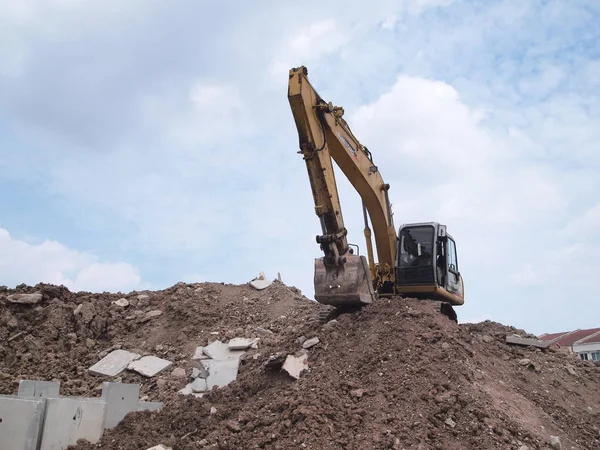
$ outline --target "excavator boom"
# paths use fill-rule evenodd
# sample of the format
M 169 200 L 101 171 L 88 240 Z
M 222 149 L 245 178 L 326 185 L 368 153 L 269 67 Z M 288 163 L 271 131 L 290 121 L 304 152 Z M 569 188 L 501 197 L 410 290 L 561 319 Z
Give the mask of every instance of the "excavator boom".
M 316 237 L 325 257 L 315 260 L 315 299 L 319 302 L 335 306 L 370 303 L 375 295 L 375 290 L 386 283 L 393 286 L 396 251 L 396 236 L 388 193 L 389 185 L 385 183 L 367 148 L 358 141 L 343 118 L 344 110 L 322 100 L 308 80 L 306 67 L 291 69 L 289 74 L 288 97 L 299 135 L 299 148 L 306 165 L 313 195 L 316 215 L 320 218 L 322 234 Z M 362 197 L 364 208 L 369 214 L 376 236 L 386 236 L 375 240 L 379 262 L 375 264 L 370 250 L 370 265 L 364 256 L 357 256 L 350 253 L 333 168 L 332 159 Z M 370 236 L 367 219 L 365 212 L 365 236 Z

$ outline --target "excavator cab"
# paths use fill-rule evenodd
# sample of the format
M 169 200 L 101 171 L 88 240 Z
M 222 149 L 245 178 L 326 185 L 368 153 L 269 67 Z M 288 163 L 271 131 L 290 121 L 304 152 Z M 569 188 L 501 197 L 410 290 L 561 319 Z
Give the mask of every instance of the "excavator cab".
M 464 294 L 463 281 L 458 268 L 458 261 L 455 240 L 447 233 L 446 226 L 435 222 L 407 224 L 401 226 L 398 231 L 395 274 L 397 293 L 418 298 L 426 298 L 448 302 L 452 305 L 462 305 L 464 301 Z

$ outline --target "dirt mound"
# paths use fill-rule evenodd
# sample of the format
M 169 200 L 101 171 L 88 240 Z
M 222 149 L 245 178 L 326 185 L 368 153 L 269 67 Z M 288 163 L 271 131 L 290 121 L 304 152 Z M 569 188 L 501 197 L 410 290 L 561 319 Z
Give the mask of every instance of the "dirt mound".
M 165 401 L 163 411 L 129 414 L 115 430 L 107 430 L 99 446 L 82 443 L 77 449 L 145 449 L 163 442 L 176 450 L 209 448 L 228 449 L 426 449 L 550 448 L 550 436 L 559 436 L 564 449 L 600 449 L 600 366 L 560 352 L 505 345 L 504 335 L 520 331 L 491 322 L 473 325 L 457 325 L 435 311 L 431 303 L 408 299 L 380 300 L 356 313 L 345 314 L 323 326 L 313 321 L 318 306 L 279 282 L 260 292 L 250 287 L 215 284 L 178 285 L 164 291 L 115 295 L 76 294 L 47 285 L 28 290 L 44 292 L 40 306 L 3 305 L 0 317 L 0 336 L 3 340 L 1 393 L 14 393 L 19 378 L 59 378 L 65 393 L 90 396 L 102 380 L 84 372 L 105 352 L 117 346 L 165 357 L 186 368 L 194 348 L 217 338 L 260 337 L 259 348 L 247 352 L 242 361 L 237 380 L 198 399 L 176 393 L 187 381 L 165 375 L 149 380 L 127 372 L 122 380 L 140 382 L 148 399 Z M 267 365 L 270 355 L 299 354 L 307 351 L 309 368 L 295 381 L 278 367 Z M 320 343 L 303 351 L 302 342 L 316 336 Z M 125 296 L 131 304 L 124 309 L 110 302 Z M 162 310 L 161 316 L 146 320 L 147 311 Z M 22 330 L 24 334 L 6 342 Z

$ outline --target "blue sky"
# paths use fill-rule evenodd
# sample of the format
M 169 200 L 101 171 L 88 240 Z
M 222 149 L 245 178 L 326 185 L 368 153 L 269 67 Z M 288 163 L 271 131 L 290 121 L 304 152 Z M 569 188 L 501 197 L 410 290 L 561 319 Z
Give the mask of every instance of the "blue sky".
M 263 271 L 312 295 L 313 259 L 321 254 L 313 237 L 320 232 L 304 164 L 297 152 L 297 135 L 286 96 L 288 69 L 306 64 L 312 84 L 325 99 L 343 107 L 353 132 L 370 150 L 390 188 L 395 223 L 441 220 L 457 240 L 459 264 L 466 284 L 466 305 L 458 310 L 460 320 L 476 321 L 488 318 L 538 333 L 599 326 L 600 304 L 594 296 L 600 246 L 600 4 L 595 1 L 464 1 L 456 0 L 257 2 L 250 5 L 212 1 L 141 1 L 92 3 L 75 0 L 0 1 L 0 284 L 59 282 L 74 290 L 123 291 L 145 288 L 160 289 L 181 281 L 245 282 Z M 360 200 L 343 177 L 338 176 L 343 211 L 352 241 L 364 248 Z

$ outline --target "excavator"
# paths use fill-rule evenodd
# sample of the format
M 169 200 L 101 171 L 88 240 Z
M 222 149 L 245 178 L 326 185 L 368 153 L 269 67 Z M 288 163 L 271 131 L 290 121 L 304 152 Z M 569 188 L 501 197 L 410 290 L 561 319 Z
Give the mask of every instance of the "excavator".
M 316 236 L 316 241 L 325 256 L 315 259 L 314 276 L 314 297 L 317 302 L 325 306 L 320 313 L 321 321 L 347 310 L 359 309 L 381 297 L 386 298 L 411 297 L 435 302 L 440 312 L 456 322 L 458 318 L 453 307 L 464 305 L 464 284 L 458 265 L 456 243 L 443 224 L 436 222 L 405 223 L 396 232 L 389 195 L 390 185 L 385 183 L 379 169 L 374 163 L 372 153 L 355 137 L 344 117 L 344 109 L 323 100 L 309 82 L 307 67 L 301 66 L 289 69 L 288 98 L 299 137 L 299 152 L 305 161 L 317 215 L 320 221 L 322 234 Z M 343 218 L 333 165 L 333 160 L 358 193 L 362 201 L 367 257 L 354 253 Z M 374 234 L 378 262 L 374 258 L 372 238 Z

